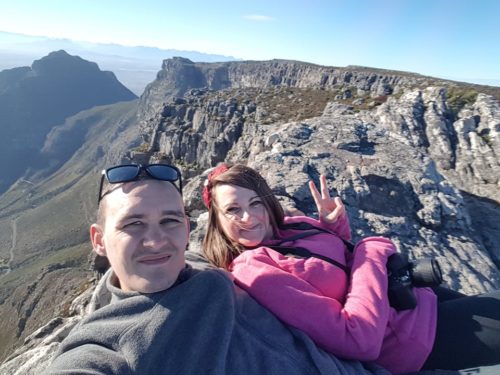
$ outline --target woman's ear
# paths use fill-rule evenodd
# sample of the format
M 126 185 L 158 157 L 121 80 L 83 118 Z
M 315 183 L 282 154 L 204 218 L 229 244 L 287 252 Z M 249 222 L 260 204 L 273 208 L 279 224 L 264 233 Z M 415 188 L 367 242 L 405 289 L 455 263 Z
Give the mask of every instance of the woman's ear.
M 106 256 L 106 250 L 103 238 L 103 232 L 102 227 L 98 224 L 95 223 L 90 226 L 90 236 L 91 242 L 93 246 L 93 250 L 99 255 L 102 256 Z

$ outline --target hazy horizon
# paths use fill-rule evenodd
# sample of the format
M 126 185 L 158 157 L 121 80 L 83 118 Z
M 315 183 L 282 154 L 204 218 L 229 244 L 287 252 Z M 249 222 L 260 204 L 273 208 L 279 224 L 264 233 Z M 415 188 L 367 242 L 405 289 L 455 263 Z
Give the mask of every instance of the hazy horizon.
M 370 0 L 319 0 L 307 3 L 295 0 L 236 2 L 225 0 L 198 3 L 149 0 L 138 2 L 127 0 L 74 0 L 70 2 L 23 0 L 3 3 L 0 15 L 1 29 L 6 32 L 97 43 L 111 43 L 126 46 L 140 46 L 198 52 L 247 60 L 261 60 L 282 59 L 303 61 L 328 66 L 343 66 L 354 65 L 411 72 L 434 77 L 481 84 L 500 85 L 500 45 L 498 41 L 498 19 L 500 15 L 500 2 L 485 0 L 470 1 L 466 0 L 383 0 L 375 2 Z

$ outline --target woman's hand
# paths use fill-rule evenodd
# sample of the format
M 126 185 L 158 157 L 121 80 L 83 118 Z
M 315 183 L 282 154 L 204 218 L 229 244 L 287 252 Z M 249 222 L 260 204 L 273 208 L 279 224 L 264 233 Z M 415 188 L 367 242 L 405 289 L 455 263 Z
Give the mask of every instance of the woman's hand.
M 338 220 L 341 216 L 345 215 L 345 208 L 339 196 L 334 198 L 330 197 L 328 189 L 325 175 L 321 174 L 320 177 L 320 181 L 321 195 L 313 181 L 309 181 L 309 187 L 317 208 L 318 213 L 320 221 L 327 223 L 332 224 Z

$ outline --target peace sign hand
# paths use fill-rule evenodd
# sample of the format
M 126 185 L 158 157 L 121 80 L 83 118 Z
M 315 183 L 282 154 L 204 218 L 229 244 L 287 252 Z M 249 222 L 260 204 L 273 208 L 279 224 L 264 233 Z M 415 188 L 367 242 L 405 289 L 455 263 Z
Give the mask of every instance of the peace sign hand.
M 309 187 L 313 198 L 317 207 L 318 213 L 320 220 L 326 223 L 331 224 L 335 223 L 341 216 L 345 215 L 345 208 L 340 197 L 331 198 L 328 191 L 326 179 L 325 175 L 321 174 L 320 177 L 320 182 L 321 194 L 317 189 L 315 184 L 313 181 L 309 181 Z

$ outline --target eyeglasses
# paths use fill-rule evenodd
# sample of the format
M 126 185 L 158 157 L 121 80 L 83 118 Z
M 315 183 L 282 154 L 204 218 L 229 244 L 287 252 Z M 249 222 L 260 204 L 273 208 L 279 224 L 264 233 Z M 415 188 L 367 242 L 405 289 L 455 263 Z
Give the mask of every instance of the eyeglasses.
M 143 172 L 153 179 L 171 182 L 177 188 L 182 196 L 182 178 L 180 170 L 177 167 L 165 164 L 154 164 L 142 165 L 130 164 L 128 165 L 120 165 L 103 170 L 101 178 L 98 199 L 98 204 L 109 191 L 103 194 L 102 195 L 105 177 L 108 183 L 113 184 L 135 181 L 139 180 L 142 173 Z M 175 185 L 175 181 L 179 181 L 179 186 Z

